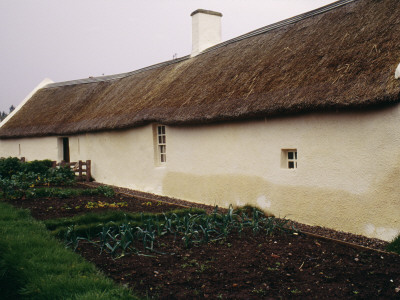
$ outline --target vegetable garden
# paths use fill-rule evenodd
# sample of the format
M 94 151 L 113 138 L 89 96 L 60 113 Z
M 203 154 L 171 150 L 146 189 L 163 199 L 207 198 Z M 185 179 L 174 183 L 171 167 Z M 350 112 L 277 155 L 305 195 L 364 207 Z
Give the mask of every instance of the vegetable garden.
M 400 259 L 398 255 L 349 246 L 303 234 L 291 221 L 269 215 L 254 207 L 220 209 L 214 208 L 210 214 L 199 208 L 185 208 L 154 199 L 146 199 L 115 193 L 112 188 L 105 186 L 90 188 L 75 184 L 72 172 L 67 168 L 52 169 L 49 161 L 38 161 L 23 163 L 16 158 L 0 159 L 0 194 L 3 200 L 18 208 L 29 209 L 31 215 L 47 229 L 47 234 L 58 239 L 59 248 L 67 247 L 69 254 L 75 252 L 94 264 L 116 282 L 132 289 L 136 294 L 151 298 L 209 298 L 213 299 L 236 298 L 254 299 L 287 297 L 362 298 L 392 298 L 400 295 Z M 6 257 L 0 255 L 0 288 L 13 286 L 15 291 L 8 292 L 22 298 L 40 298 L 43 281 L 27 282 L 26 278 L 19 278 Z M 123 299 L 134 298 L 123 289 L 117 292 L 116 287 L 108 284 L 107 298 Z M 399 252 L 399 238 L 388 246 L 390 250 Z M 99 299 L 99 292 L 93 291 L 91 296 L 81 297 L 87 299 Z M 61 299 L 60 290 L 49 299 Z M 16 222 L 13 216 L 0 222 Z M 29 251 L 26 247 L 24 256 L 29 257 Z M 23 258 L 19 266 L 25 269 Z M 1 234 L 5 234 L 8 229 L 3 228 Z M 0 247 L 8 248 L 3 242 Z M 65 292 L 72 298 L 79 298 Z

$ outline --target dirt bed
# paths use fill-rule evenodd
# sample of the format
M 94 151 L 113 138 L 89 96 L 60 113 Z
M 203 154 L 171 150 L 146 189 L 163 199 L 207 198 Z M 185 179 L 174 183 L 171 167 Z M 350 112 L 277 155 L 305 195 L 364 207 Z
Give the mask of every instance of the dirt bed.
M 302 231 L 338 240 L 379 250 L 384 250 L 388 244 L 388 242 L 381 240 L 372 238 L 368 238 L 364 236 L 338 231 L 323 227 L 319 226 L 312 226 L 296 222 L 291 220 L 292 224 L 297 228 Z M 194 207 L 203 209 L 210 214 L 214 209 L 214 207 L 207 205 L 203 204 L 184 201 L 179 199 L 156 195 L 154 194 L 113 186 L 114 190 L 119 193 L 123 193 L 124 194 L 145 199 L 151 199 L 155 201 L 161 201 L 165 203 L 168 203 L 185 207 Z M 95 182 L 82 184 L 85 186 L 96 187 L 102 184 Z
M 107 253 L 100 253 L 100 249 L 92 244 L 81 242 L 77 251 L 116 281 L 129 286 L 142 295 L 152 298 L 171 299 L 268 299 L 300 297 L 298 298 L 355 298 L 366 299 L 372 298 L 389 299 L 400 297 L 400 256 L 371 250 L 362 250 L 326 240 L 317 239 L 303 234 L 281 234 L 270 236 L 263 234 L 254 235 L 249 231 L 240 236 L 234 234 L 226 239 L 185 249 L 181 238 L 170 236 L 160 238 L 154 248 L 166 254 L 146 252 L 141 255 L 128 255 L 114 259 Z M 94 196 L 77 197 L 65 199 L 44 199 L 11 201 L 15 206 L 30 209 L 34 217 L 42 220 L 61 217 L 68 217 L 78 214 L 109 209 L 118 209 L 134 212 L 142 211 L 160 212 L 187 205 L 205 208 L 202 204 L 193 204 L 175 199 L 125 190 L 117 190 L 124 193 L 114 198 Z M 323 228 L 296 224 L 298 228 L 351 242 L 381 249 L 387 244 L 382 241 L 369 239 Z M 127 203 L 127 206 L 116 208 L 85 208 L 87 202 Z M 136 195 L 130 198 L 124 194 Z M 214 208 L 208 207 L 208 212 Z
M 81 244 L 77 251 L 84 257 L 94 263 L 116 281 L 127 284 L 143 295 L 164 299 L 264 299 L 269 298 L 273 299 L 297 297 L 302 298 L 315 298 L 344 299 L 348 298 L 375 299 L 393 298 L 400 295 L 396 290 L 400 285 L 400 256 L 382 254 L 372 251 L 361 251 L 328 241 L 323 241 L 303 235 L 283 235 L 271 236 L 247 234 L 240 237 L 233 235 L 226 240 L 188 249 L 183 248 L 182 240 L 162 239 L 157 249 L 168 254 L 146 253 L 152 257 L 133 255 L 113 259 L 107 254 L 99 254 L 99 249 L 90 244 Z
M 174 209 L 183 208 L 180 206 L 149 199 L 141 199 L 120 195 L 111 198 L 103 196 L 77 196 L 77 197 L 61 199 L 57 198 L 47 198 L 31 199 L 15 200 L 10 202 L 16 207 L 30 209 L 33 217 L 40 220 L 55 219 L 55 218 L 70 217 L 91 212 L 100 212 L 110 210 L 122 210 L 128 212 L 143 212 L 160 213 Z

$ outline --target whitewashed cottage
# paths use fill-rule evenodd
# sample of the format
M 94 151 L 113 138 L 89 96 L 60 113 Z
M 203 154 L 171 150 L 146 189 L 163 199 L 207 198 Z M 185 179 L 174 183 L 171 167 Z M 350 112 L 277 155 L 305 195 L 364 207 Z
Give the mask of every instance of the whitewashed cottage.
M 253 204 L 274 214 L 308 224 L 323 226 L 382 239 L 389 240 L 400 233 L 400 70 L 400 6 L 398 0 L 342 0 L 324 7 L 259 29 L 225 42 L 220 41 L 221 13 L 202 10 L 193 11 L 193 51 L 190 55 L 124 74 L 53 83 L 43 82 L 0 127 L 0 156 L 22 156 L 28 159 L 77 160 L 92 159 L 92 174 L 96 181 L 191 201 L 221 206 Z

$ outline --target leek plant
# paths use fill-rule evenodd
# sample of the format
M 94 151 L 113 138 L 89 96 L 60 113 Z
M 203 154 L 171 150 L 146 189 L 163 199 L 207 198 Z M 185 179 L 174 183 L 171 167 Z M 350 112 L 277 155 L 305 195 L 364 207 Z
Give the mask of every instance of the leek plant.
M 266 217 L 263 212 L 255 208 L 247 212 L 235 210 L 230 206 L 226 213 L 219 213 L 217 206 L 211 215 L 200 213 L 187 212 L 179 215 L 175 213 L 159 215 L 148 215 L 140 214 L 139 221 L 136 225 L 132 226 L 132 221 L 125 217 L 125 221 L 118 225 L 110 222 L 107 226 L 103 225 L 96 241 L 89 241 L 97 244 L 100 248 L 100 254 L 104 249 L 114 257 L 120 257 L 131 253 L 142 255 L 146 251 L 162 253 L 155 249 L 159 237 L 166 235 L 174 235 L 174 240 L 180 235 L 184 247 L 188 248 L 202 244 L 216 241 L 227 238 L 233 232 L 238 232 L 240 235 L 245 229 L 250 230 L 254 235 L 262 233 L 267 235 L 271 235 L 275 233 L 289 233 L 296 230 L 293 226 L 289 227 L 289 220 L 282 220 L 271 217 Z M 77 237 L 73 230 L 75 228 L 70 226 L 67 235 L 66 243 L 76 249 L 78 243 L 82 238 Z

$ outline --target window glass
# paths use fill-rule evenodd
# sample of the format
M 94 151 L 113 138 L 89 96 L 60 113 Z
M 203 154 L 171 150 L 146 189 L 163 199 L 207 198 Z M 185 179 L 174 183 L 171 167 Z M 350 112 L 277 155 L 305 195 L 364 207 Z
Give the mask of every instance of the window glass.
M 157 159 L 156 159 L 158 164 L 162 164 L 166 163 L 166 130 L 164 125 L 158 125 L 157 128 L 157 135 L 156 139 L 157 143 L 157 151 L 156 155 Z
M 282 168 L 291 169 L 297 169 L 297 149 L 282 149 L 281 160 L 281 166 Z

